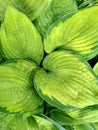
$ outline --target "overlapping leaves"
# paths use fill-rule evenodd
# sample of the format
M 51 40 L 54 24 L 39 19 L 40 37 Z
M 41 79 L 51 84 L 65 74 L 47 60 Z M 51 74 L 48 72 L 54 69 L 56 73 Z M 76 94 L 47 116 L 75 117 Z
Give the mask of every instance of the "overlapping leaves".
M 77 9 L 76 1 L 72 0 L 68 0 L 67 2 L 58 0 L 53 0 L 51 4 L 51 0 L 46 0 L 44 1 L 40 0 L 37 2 L 34 0 L 14 0 L 16 1 L 10 0 L 10 5 L 16 8 L 8 7 L 7 2 L 0 4 L 1 10 L 0 17 L 0 21 L 3 21 L 0 32 L 0 62 L 3 62 L 2 58 L 7 62 L 0 64 L 0 130 L 67 130 L 97 130 L 98 128 L 98 64 L 95 65 L 93 69 L 91 67 L 85 59 L 91 59 L 98 54 L 98 6 L 94 6 L 80 11 L 76 13 Z M 33 23 L 29 21 L 38 18 L 33 25 Z M 45 33 L 48 28 L 47 35 L 48 36 L 44 37 Z M 60 19 L 56 24 L 54 22 Z M 3 22 L 4 13 L 5 15 L 4 21 Z M 46 51 L 45 56 L 44 55 L 44 50 Z M 7 9 L 6 13 L 5 13 L 6 7 Z M 45 11 L 48 7 L 48 9 L 45 13 Z M 63 15 L 67 15 L 65 16 L 62 18 Z M 44 47 L 43 44 L 43 39 L 44 41 Z M 26 17 L 28 16 L 30 20 Z M 52 23 L 54 24 L 50 27 Z

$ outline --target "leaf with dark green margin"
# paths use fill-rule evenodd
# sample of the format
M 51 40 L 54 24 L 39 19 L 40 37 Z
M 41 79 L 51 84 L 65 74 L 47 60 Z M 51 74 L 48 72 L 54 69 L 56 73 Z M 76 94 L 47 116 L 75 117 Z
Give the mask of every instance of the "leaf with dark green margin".
M 23 115 L 22 114 L 18 115 L 17 113 L 17 115 L 13 114 L 9 114 L 3 113 L 0 112 L 0 130 L 28 130 L 27 127 L 27 119 L 23 117 Z
M 44 48 L 47 53 L 50 53 L 55 50 L 63 49 L 67 50 L 66 49 L 75 51 L 80 54 L 86 59 L 91 59 L 97 55 L 98 53 L 98 16 L 98 6 L 94 6 L 90 8 L 89 8 L 79 11 L 71 17 L 69 19 L 61 21 L 50 29 L 48 30 L 47 35 L 44 41 Z
M 52 2 L 49 8 L 38 17 L 34 22 L 35 25 L 43 38 L 46 32 L 50 26 L 51 25 L 62 17 L 62 16 L 72 13 L 72 14 L 78 10 L 77 7 L 75 0 L 61 0 L 63 1 L 59 0 L 52 0 Z
M 28 118 L 28 130 L 67 130 L 60 125 L 51 119 L 43 115 L 39 116 L 34 116 L 36 115 L 29 117 Z
M 43 64 L 43 68 L 45 69 L 40 69 L 40 70 L 36 72 L 34 79 L 34 84 L 35 88 L 41 97 L 48 103 L 60 109 L 72 108 L 82 108 L 91 105 L 97 104 L 98 102 L 98 82 L 97 78 L 93 72 L 92 69 L 88 63 L 80 56 L 70 51 L 57 51 L 50 54 L 44 59 Z
M 52 110 L 50 113 L 50 117 L 54 120 L 62 125 L 71 125 L 84 124 L 98 122 L 98 105 L 93 105 L 95 106 L 90 106 L 85 108 L 74 110 L 67 110 L 63 111 L 56 109 Z
M 40 106 L 41 108 L 43 102 L 42 100 L 39 96 L 35 90 L 33 86 L 33 82 L 31 81 L 33 78 L 34 74 L 38 69 L 37 65 L 33 62 L 26 61 L 24 60 L 19 60 L 21 61 L 14 62 L 4 63 L 0 65 L 0 111 L 8 112 L 12 113 L 17 112 L 31 112 L 33 113 L 40 112 L 39 108 Z
M 41 61 L 43 57 L 43 47 L 42 43 L 41 38 L 35 27 L 24 14 L 15 9 L 11 7 L 9 7 L 6 12 L 4 22 L 1 27 L 1 43 L 2 49 L 4 54 L 7 59 L 17 59 L 26 58 L 34 60 L 35 62 L 39 64 Z

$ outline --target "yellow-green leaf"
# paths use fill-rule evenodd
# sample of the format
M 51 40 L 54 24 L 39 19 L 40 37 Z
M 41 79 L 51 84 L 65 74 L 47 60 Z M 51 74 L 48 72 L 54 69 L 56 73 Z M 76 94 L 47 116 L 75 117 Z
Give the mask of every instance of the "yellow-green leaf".
M 1 27 L 1 43 L 2 49 L 6 59 L 15 59 L 26 58 L 34 60 L 35 62 L 39 64 L 41 61 L 43 57 L 43 47 L 42 43 L 41 38 L 35 27 L 24 14 L 15 9 L 11 7 L 9 7 L 6 12 L 4 21 Z
M 38 68 L 36 64 L 35 66 L 35 63 L 27 61 L 21 60 L 23 61 L 11 62 L 5 64 L 1 64 L 0 67 L 0 111 L 11 112 L 9 113 L 18 112 L 30 112 L 35 113 L 39 111 L 39 106 L 40 108 L 43 102 L 41 98 L 38 95 L 33 86 L 33 83 L 31 79 L 33 78 L 34 74 L 37 70 Z M 32 76 L 31 74 L 32 71 Z M 31 76 L 33 77 L 30 77 Z
M 98 122 L 98 105 L 93 105 L 95 106 L 91 106 L 79 109 L 73 110 L 67 110 L 63 111 L 56 109 L 52 110 L 50 113 L 50 117 L 57 122 L 62 125 L 77 125 L 82 124 L 93 123 Z
M 60 109 L 72 108 L 82 108 L 91 105 L 97 104 L 98 102 L 98 82 L 97 78 L 93 72 L 92 69 L 88 63 L 80 56 L 70 51 L 57 51 L 50 54 L 44 59 L 43 64 L 43 68 L 45 69 L 41 69 L 35 73 L 34 82 L 35 88 L 41 97 L 50 104 Z
M 65 130 L 63 127 L 51 119 L 43 115 L 39 116 L 38 116 L 32 115 L 34 116 L 28 117 L 28 129 L 31 130 Z
M 27 122 L 26 118 L 24 118 L 22 114 L 18 114 L 20 115 L 16 114 L 17 115 L 13 114 L 9 114 L 3 113 L 0 112 L 0 130 L 27 130 Z
M 44 38 L 44 36 L 49 27 L 55 22 L 61 18 L 65 15 L 71 14 L 72 12 L 72 14 L 78 10 L 77 8 L 76 1 L 74 0 L 52 0 L 50 7 L 39 16 L 34 22 L 35 25 L 43 38 Z
M 46 52 L 49 53 L 50 53 L 55 50 L 64 49 L 72 50 L 82 55 L 87 60 L 92 58 L 98 54 L 98 6 L 93 6 L 93 7 L 78 11 L 78 12 L 68 19 L 64 21 L 64 19 L 62 20 L 50 29 L 48 30 L 47 35 L 44 41 L 44 47 Z

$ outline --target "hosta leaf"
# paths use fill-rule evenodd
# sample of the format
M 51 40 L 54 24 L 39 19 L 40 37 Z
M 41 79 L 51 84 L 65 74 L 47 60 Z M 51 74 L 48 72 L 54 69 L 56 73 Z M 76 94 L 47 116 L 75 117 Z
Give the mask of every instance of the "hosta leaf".
M 94 56 L 98 54 L 98 16 L 98 6 L 93 6 L 93 7 L 82 10 L 75 14 L 70 18 L 66 20 L 61 21 L 51 29 L 47 32 L 47 35 L 44 41 L 44 47 L 46 52 L 49 53 L 55 50 L 56 49 L 66 49 L 75 51 L 82 55 L 84 58 L 89 59 L 93 58 Z
M 83 124 L 95 122 L 98 122 L 98 105 L 93 105 L 95 106 L 91 106 L 84 108 L 76 110 L 70 110 L 66 111 L 68 110 L 64 111 L 58 110 L 55 109 L 50 112 L 50 117 L 54 120 L 62 125 L 72 125 Z
M 1 113 L 0 113 L 0 130 L 27 130 L 27 122 L 25 118 L 24 118 L 22 114 L 18 115 L 11 114 Z
M 35 113 L 39 111 L 39 107 L 41 107 L 43 101 L 42 100 L 38 95 L 33 87 L 33 83 L 32 83 L 30 75 L 32 71 L 32 79 L 34 75 L 35 70 L 36 72 L 38 68 L 37 67 L 33 62 L 31 63 L 22 60 L 15 63 L 11 62 L 5 64 L 1 64 L 0 67 L 0 111 L 11 112 L 31 112 Z
M 51 2 L 51 0 L 38 0 L 36 3 L 36 0 L 20 0 L 22 1 L 18 0 L 9 0 L 12 5 L 17 8 L 23 12 L 32 20 L 36 19 L 39 15 L 47 9 Z
M 57 107 L 61 109 L 65 109 L 67 107 L 76 107 L 81 108 L 98 103 L 98 81 L 91 68 L 83 58 L 72 52 L 68 51 L 58 51 L 50 54 L 44 59 L 43 64 L 44 69 L 40 69 L 40 70 L 36 72 L 34 79 L 35 88 L 41 97 L 50 104 Z
M 93 69 L 98 78 L 98 62 L 97 62 L 94 67 Z
M 28 117 L 28 130 L 66 130 L 64 128 L 57 123 L 51 119 L 45 116 L 41 115 L 42 116 L 36 116 Z
M 4 23 L 2 24 L 1 31 L 1 43 L 2 49 L 6 58 L 9 59 L 13 59 L 18 58 L 16 59 L 22 58 L 26 58 L 34 60 L 35 62 L 39 64 L 43 56 L 43 47 L 42 43 L 41 38 L 35 27 L 24 14 L 11 7 L 9 7 L 5 15 Z
M 0 0 L 0 22 L 2 22 L 5 14 L 6 9 L 9 4 L 9 0 Z
M 50 26 L 50 25 L 60 19 L 61 17 L 70 13 L 76 12 L 77 10 L 77 6 L 75 0 L 61 0 L 63 1 L 59 0 L 52 0 L 51 6 L 44 12 L 34 21 L 35 25 L 39 31 L 43 38 L 47 30 Z

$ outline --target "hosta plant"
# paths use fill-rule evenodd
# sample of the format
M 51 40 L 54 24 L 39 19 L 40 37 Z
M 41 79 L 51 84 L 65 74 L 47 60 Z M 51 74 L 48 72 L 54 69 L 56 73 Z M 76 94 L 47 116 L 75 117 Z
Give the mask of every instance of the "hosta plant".
M 45 1 L 40 0 L 37 2 L 34 0 L 11 0 L 2 2 L 2 0 L 0 2 L 0 23 L 1 21 L 0 30 L 0 130 L 98 130 L 98 63 L 94 64 L 95 58 L 97 62 L 98 48 L 98 8 L 97 4 L 90 4 L 94 2 L 89 1 L 89 6 L 80 6 L 79 1 L 71 0 L 43 0 Z M 80 3 L 83 5 L 83 1 Z

